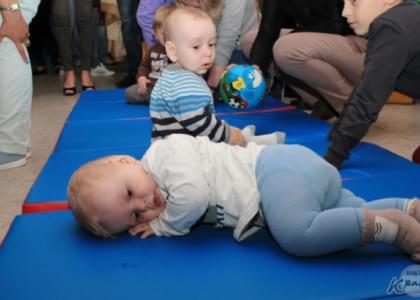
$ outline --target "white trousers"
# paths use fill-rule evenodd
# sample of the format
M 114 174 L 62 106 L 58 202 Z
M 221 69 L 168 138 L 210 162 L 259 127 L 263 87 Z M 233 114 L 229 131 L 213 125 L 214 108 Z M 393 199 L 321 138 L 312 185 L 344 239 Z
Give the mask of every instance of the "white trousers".
M 32 83 L 31 64 L 23 61 L 14 43 L 6 37 L 0 43 L 0 151 L 15 154 L 26 154 L 30 149 L 31 114 L 32 92 L 33 88 Z M 22 14 L 28 24 L 36 13 L 39 2 L 39 0 L 20 0 Z M 0 26 L 2 23 L 2 19 L 0 15 Z

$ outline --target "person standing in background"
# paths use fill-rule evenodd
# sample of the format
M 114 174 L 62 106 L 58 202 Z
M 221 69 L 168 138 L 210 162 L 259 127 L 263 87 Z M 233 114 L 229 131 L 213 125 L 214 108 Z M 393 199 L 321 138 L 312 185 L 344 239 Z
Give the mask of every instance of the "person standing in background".
M 27 157 L 29 157 L 31 152 L 30 132 L 31 128 L 31 107 L 33 86 L 32 81 L 31 66 L 25 44 L 28 42 L 28 25 L 36 13 L 40 0 L 22 0 L 18 2 L 15 0 L 0 0 L 0 170 L 4 170 L 22 166 L 26 164 Z
M 68 96 L 72 96 L 76 94 L 76 85 L 75 68 L 72 56 L 72 41 L 73 39 L 71 21 L 70 8 L 68 0 L 52 0 L 51 15 L 52 19 L 53 33 L 55 35 L 59 51 L 60 59 L 64 69 L 63 95 Z M 79 34 L 80 48 L 81 71 L 80 76 L 82 90 L 94 90 L 95 88 L 90 72 L 92 64 L 93 43 L 94 33 L 94 28 L 92 20 L 93 14 L 93 4 L 92 0 L 74 0 L 77 26 Z

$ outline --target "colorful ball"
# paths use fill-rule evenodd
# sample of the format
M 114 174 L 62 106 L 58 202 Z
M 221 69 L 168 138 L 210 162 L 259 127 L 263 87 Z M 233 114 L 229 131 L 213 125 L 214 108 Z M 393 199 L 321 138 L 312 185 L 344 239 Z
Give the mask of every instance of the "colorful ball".
M 249 109 L 257 106 L 263 98 L 266 90 L 266 85 L 262 73 L 255 67 L 251 65 L 235 65 L 226 71 L 222 77 L 220 85 L 220 95 L 224 102 L 235 109 Z

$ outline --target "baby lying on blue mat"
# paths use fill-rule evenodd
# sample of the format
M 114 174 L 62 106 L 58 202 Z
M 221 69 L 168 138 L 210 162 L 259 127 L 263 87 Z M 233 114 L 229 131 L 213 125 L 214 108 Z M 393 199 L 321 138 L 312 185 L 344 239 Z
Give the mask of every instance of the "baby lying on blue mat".
M 266 225 L 276 241 L 285 251 L 298 256 L 317 256 L 372 243 L 382 242 L 394 244 L 410 255 L 414 261 L 420 261 L 420 202 L 415 199 L 389 198 L 373 201 L 368 203 L 342 187 L 340 175 L 335 168 L 309 149 L 298 145 L 259 145 L 251 143 L 244 147 L 212 142 L 206 137 L 193 137 L 185 135 L 172 135 L 166 139 L 154 142 L 140 161 L 128 156 L 109 156 L 87 163 L 73 174 L 68 187 L 68 196 L 70 205 L 76 218 L 83 228 L 98 236 L 109 238 L 127 230 L 132 234 L 146 238 L 152 235 L 161 236 L 183 235 L 189 233 L 192 226 L 198 222 L 213 223 L 216 228 L 233 227 L 235 240 L 241 241 Z

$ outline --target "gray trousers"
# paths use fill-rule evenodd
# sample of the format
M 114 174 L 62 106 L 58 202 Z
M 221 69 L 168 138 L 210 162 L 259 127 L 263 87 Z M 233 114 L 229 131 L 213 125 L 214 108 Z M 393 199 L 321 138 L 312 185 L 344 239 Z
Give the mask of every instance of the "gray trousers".
M 51 13 L 51 19 L 52 29 L 57 42 L 60 58 L 65 71 L 73 70 L 74 68 L 72 57 L 72 44 L 73 36 L 72 32 L 70 8 L 68 0 L 52 0 Z M 94 26 L 92 21 L 93 13 L 92 0 L 70 0 L 70 1 L 74 1 L 77 27 L 79 33 L 81 70 L 90 70 L 93 50 Z
M 125 90 L 125 98 L 128 104 L 129 103 L 134 104 L 149 103 L 150 97 L 151 92 L 152 88 L 150 88 L 148 93 L 145 95 L 143 95 L 139 94 L 138 90 L 138 86 L 139 85 L 135 84 L 130 86 Z

